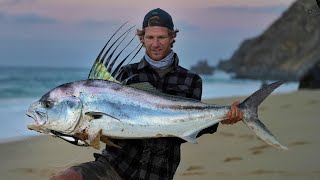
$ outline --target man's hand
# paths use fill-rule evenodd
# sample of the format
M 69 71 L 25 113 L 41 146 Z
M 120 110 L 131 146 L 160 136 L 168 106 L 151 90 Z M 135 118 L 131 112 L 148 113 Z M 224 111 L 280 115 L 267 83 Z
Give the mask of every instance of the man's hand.
M 82 176 L 77 172 L 71 169 L 68 169 L 64 171 L 59 173 L 60 174 L 50 177 L 50 180 L 82 180 Z
M 238 107 L 237 107 L 240 103 L 240 101 L 238 101 L 234 102 L 231 106 L 231 109 L 227 112 L 225 116 L 227 118 L 224 120 L 220 122 L 223 124 L 232 124 L 237 123 L 237 122 L 242 120 L 243 118 L 243 111 L 242 113 Z

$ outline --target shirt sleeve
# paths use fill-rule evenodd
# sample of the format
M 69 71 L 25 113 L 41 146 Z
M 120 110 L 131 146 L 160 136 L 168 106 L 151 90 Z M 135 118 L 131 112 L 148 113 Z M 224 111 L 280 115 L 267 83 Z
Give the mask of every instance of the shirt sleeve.
M 196 75 L 196 77 L 194 81 L 192 89 L 193 89 L 192 94 L 193 92 L 192 97 L 194 99 L 196 99 L 201 101 L 202 93 L 202 80 L 200 76 L 198 75 Z

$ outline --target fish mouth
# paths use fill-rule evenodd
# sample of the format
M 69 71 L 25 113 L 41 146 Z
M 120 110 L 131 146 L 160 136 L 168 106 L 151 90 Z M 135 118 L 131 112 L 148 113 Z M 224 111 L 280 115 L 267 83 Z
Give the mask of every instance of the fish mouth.
M 34 118 L 34 122 L 32 124 L 28 125 L 29 130 L 30 129 L 29 126 L 33 126 L 31 127 L 38 126 L 43 126 L 47 121 L 47 115 L 45 113 L 37 111 L 27 110 L 26 115 L 32 118 L 33 120 Z

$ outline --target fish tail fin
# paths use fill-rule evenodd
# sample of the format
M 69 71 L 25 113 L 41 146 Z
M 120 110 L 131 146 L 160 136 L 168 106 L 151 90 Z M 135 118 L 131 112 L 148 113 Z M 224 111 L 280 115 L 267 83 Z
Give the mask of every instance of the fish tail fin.
M 288 148 L 282 145 L 277 141 L 275 137 L 260 120 L 259 121 L 257 110 L 258 112 L 258 107 L 266 97 L 267 97 L 277 88 L 284 83 L 286 82 L 284 81 L 277 81 L 262 88 L 254 93 L 241 103 L 238 107 L 245 112 L 244 118 L 243 121 L 257 136 L 270 145 L 283 150 L 287 150 Z

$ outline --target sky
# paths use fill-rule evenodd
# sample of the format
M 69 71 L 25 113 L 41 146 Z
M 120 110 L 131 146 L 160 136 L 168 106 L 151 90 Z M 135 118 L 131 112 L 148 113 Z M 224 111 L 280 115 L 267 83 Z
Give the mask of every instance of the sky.
M 134 30 L 141 28 L 144 15 L 150 10 L 158 7 L 164 9 L 172 16 L 175 28 L 179 30 L 173 50 L 178 53 L 181 65 L 188 68 L 199 60 L 206 59 L 212 65 L 223 59 L 228 59 L 239 46 L 243 40 L 254 37 L 260 34 L 278 18 L 292 4 L 294 0 L 206 0 L 191 1 L 181 0 L 163 0 L 159 1 L 145 0 L 90 0 L 81 0 L 0 0 L 0 66 L 35 66 L 58 67 L 82 67 L 89 68 L 99 52 L 113 32 L 125 22 L 129 21 L 124 29 L 135 25 Z M 129 39 L 134 36 L 135 30 L 129 33 Z M 136 61 L 140 60 L 144 52 L 142 51 Z M 139 42 L 137 38 L 133 42 L 136 46 Z

